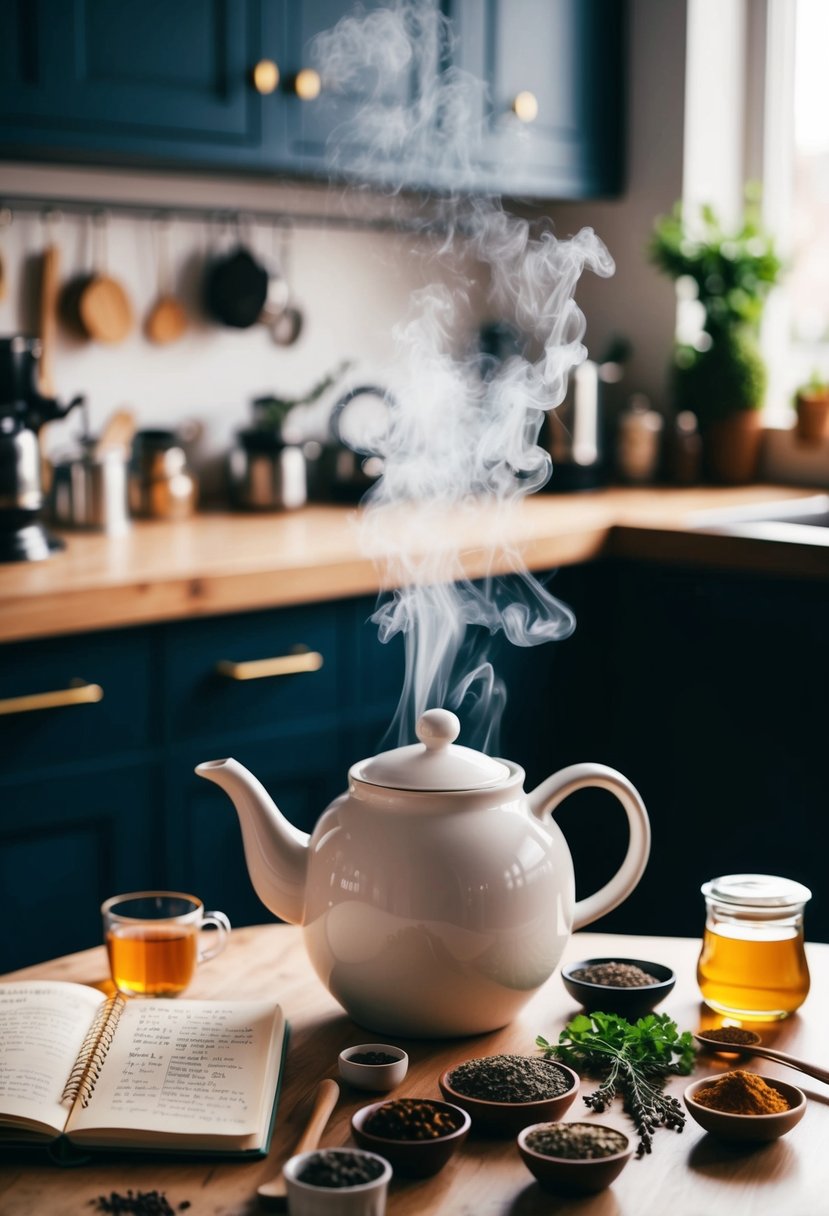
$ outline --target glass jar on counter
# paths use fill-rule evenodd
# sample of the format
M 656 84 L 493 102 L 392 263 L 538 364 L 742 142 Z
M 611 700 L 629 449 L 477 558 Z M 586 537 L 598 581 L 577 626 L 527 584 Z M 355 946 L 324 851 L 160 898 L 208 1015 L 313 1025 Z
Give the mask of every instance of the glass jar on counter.
M 805 903 L 811 898 L 811 891 L 800 883 L 785 878 L 760 874 L 738 874 L 716 878 L 702 885 L 706 905 L 706 924 L 697 973 L 698 983 L 705 1003 L 717 1012 L 743 1020 L 776 1020 L 791 1014 L 803 1003 L 811 986 L 804 946 L 803 917 Z

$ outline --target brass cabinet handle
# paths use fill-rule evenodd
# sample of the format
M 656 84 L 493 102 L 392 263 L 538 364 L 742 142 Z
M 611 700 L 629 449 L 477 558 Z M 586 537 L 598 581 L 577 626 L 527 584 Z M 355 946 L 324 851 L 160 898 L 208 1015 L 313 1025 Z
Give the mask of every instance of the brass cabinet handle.
M 524 123 L 531 123 L 535 121 L 538 115 L 539 110 L 539 106 L 537 98 L 531 91 L 525 90 L 518 93 L 513 100 L 512 107 L 513 111 L 519 120 Z
M 278 66 L 273 60 L 264 58 L 257 62 L 253 68 L 251 74 L 253 84 L 256 91 L 262 95 L 270 95 L 277 89 L 280 79 L 280 74 Z
M 314 68 L 302 68 L 296 75 L 293 81 L 293 91 L 301 101 L 310 101 L 318 98 L 322 90 L 322 80 L 320 75 Z
M 322 654 L 302 646 L 294 649 L 290 654 L 245 662 L 236 662 L 229 660 L 220 660 L 215 667 L 218 673 L 232 680 L 242 681 L 318 671 L 323 666 L 324 660 Z
M 86 704 L 98 703 L 103 699 L 104 693 L 101 685 L 74 680 L 68 688 L 4 699 L 0 700 L 0 715 L 18 714 L 40 710 Z

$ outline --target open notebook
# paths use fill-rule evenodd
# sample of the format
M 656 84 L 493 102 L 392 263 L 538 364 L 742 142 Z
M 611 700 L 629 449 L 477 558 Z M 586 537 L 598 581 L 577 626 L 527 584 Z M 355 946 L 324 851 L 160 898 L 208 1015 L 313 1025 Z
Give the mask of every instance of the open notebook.
M 120 996 L 107 997 L 93 988 L 57 980 L 0 984 L 0 1143 L 48 1141 L 61 1137 L 85 1147 L 265 1156 L 270 1141 L 287 1041 L 287 1025 L 279 1005 L 264 1001 L 127 1000 Z

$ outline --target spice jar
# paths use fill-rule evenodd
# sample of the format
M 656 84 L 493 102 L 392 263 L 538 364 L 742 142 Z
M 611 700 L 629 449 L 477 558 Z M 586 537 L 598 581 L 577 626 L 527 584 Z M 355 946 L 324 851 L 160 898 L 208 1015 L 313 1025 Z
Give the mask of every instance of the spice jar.
M 663 423 L 662 415 L 651 408 L 648 398 L 643 394 L 635 394 L 630 398 L 629 407 L 619 418 L 617 433 L 617 469 L 621 479 L 630 484 L 648 484 L 654 480 L 659 469 Z
M 701 887 L 706 903 L 705 933 L 697 971 L 698 984 L 704 1000 L 714 1010 L 746 1020 L 770 1020 L 782 1018 L 798 1009 L 808 994 L 810 982 L 804 946 L 803 913 L 805 904 L 811 897 L 811 891 L 801 884 L 785 878 L 759 874 L 739 874 L 715 878 Z

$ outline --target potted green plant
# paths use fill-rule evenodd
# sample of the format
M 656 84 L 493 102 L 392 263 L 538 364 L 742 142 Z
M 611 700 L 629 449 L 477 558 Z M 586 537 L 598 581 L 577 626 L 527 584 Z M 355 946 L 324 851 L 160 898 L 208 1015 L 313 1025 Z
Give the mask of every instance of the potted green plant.
M 726 233 L 712 207 L 702 207 L 692 222 L 678 203 L 670 215 L 657 218 L 648 252 L 653 263 L 674 280 L 686 279 L 693 283 L 702 312 L 701 330 L 694 343 L 677 343 L 674 353 L 674 390 L 676 410 L 691 410 L 697 417 L 703 438 L 706 469 L 714 481 L 748 482 L 755 474 L 761 435 L 760 420 L 767 379 L 765 365 L 758 349 L 758 332 L 766 297 L 780 275 L 781 265 L 771 237 L 762 229 L 757 199 L 747 195 L 744 217 L 736 231 Z
M 796 432 L 799 439 L 808 444 L 819 443 L 829 435 L 829 382 L 815 371 L 807 382 L 797 388 L 794 400 L 797 417 Z

